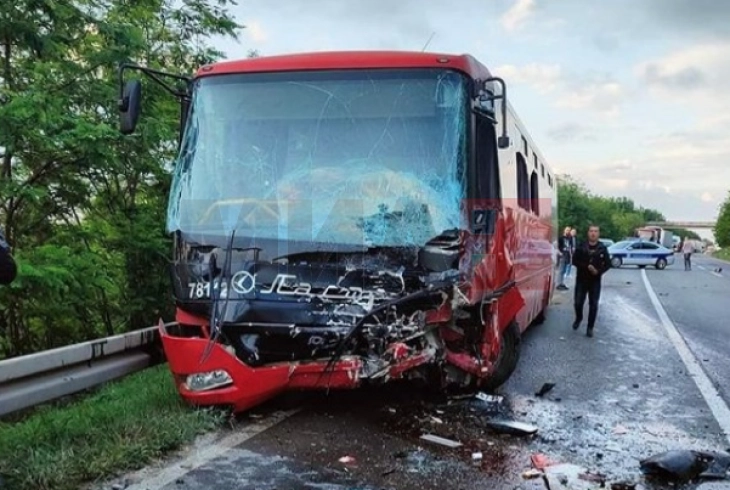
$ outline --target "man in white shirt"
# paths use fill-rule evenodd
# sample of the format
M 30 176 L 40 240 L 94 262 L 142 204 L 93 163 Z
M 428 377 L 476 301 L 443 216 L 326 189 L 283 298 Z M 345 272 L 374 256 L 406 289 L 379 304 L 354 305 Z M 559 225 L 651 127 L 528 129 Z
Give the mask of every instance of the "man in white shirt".
M 685 270 L 691 270 L 691 256 L 695 249 L 692 241 L 686 238 L 685 238 L 682 249 L 684 256 L 684 260 Z

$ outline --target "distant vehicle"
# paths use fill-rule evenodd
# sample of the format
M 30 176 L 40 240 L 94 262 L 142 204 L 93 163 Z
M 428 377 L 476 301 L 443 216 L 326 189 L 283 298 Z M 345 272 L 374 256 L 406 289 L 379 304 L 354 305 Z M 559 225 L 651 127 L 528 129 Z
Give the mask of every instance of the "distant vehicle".
M 598 240 L 603 243 L 607 248 L 611 246 L 615 243 L 614 240 L 603 238 L 602 238 Z
M 648 266 L 653 266 L 661 270 L 674 263 L 674 252 L 670 249 L 654 242 L 642 240 L 636 241 L 622 241 L 614 244 L 608 247 L 612 267 L 618 268 L 624 265 L 635 265 L 641 268 Z
M 681 244 L 681 239 L 679 236 L 675 235 L 673 237 L 673 243 L 672 247 L 673 251 L 678 252 Z
M 667 248 L 672 248 L 674 243 L 674 237 L 673 233 L 658 226 L 649 226 L 645 227 L 635 229 L 638 238 L 659 244 Z

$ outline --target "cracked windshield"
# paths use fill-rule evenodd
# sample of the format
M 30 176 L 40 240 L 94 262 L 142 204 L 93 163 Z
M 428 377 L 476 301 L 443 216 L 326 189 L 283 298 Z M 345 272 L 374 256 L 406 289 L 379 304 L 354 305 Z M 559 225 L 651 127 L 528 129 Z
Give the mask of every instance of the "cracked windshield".
M 730 1 L 690 0 L 583 2 L 567 0 L 286 0 L 65 1 L 15 0 L 0 5 L 0 490 L 730 490 L 730 176 Z
M 201 80 L 194 91 L 191 115 L 173 185 L 178 193 L 172 202 L 168 225 L 171 230 L 198 231 L 245 236 L 380 246 L 420 244 L 448 229 L 459 229 L 461 199 L 465 197 L 465 134 L 468 105 L 466 79 L 457 72 L 442 70 L 355 70 L 347 72 L 259 75 L 227 75 Z

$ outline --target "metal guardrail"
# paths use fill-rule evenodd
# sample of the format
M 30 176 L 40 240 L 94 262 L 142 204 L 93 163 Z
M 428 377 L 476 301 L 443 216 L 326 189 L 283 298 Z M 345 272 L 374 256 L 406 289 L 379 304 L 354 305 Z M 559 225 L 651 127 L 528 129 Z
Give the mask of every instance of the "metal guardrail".
M 0 416 L 6 415 L 97 386 L 103 383 L 146 368 L 155 363 L 156 358 L 151 347 L 156 347 L 160 341 L 158 327 L 150 327 L 144 329 L 104 338 L 58 348 L 0 361 Z

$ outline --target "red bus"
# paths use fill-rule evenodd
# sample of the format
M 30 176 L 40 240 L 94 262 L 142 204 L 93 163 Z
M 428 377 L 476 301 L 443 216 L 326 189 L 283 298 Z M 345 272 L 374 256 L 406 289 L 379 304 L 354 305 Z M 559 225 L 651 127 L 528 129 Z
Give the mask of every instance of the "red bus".
M 543 321 L 553 293 L 556 266 L 557 218 L 556 181 L 552 171 L 507 100 L 505 82 L 470 55 L 373 51 L 294 54 L 215 63 L 201 68 L 192 78 L 125 64 L 120 70 L 120 129 L 125 135 L 134 132 L 141 108 L 141 81 L 123 79 L 126 70 L 140 70 L 181 100 L 181 132 L 166 225 L 174 240 L 172 280 L 177 309 L 174 325 L 159 325 L 166 358 L 182 398 L 196 405 L 230 405 L 236 411 L 246 410 L 289 389 L 346 389 L 403 377 L 424 379 L 440 388 L 495 390 L 509 378 L 518 364 L 521 334 L 532 324 Z M 165 81 L 170 77 L 185 84 L 180 89 Z

